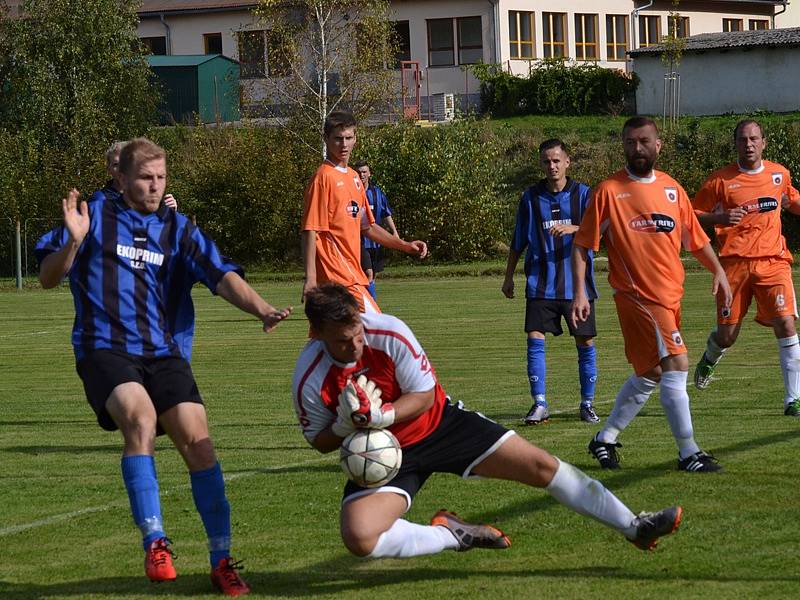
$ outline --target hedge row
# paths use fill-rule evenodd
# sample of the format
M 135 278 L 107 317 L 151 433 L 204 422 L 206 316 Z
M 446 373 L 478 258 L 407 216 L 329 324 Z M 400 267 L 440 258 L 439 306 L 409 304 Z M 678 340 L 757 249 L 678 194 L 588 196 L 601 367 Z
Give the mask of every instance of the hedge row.
M 365 158 L 370 162 L 376 181 L 387 191 L 402 236 L 429 241 L 433 262 L 466 261 L 500 255 L 510 235 L 519 194 L 540 177 L 535 150 L 544 138 L 559 134 L 571 148 L 571 176 L 594 185 L 624 164 L 616 123 L 610 124 L 607 135 L 587 141 L 568 127 L 557 131 L 543 126 L 503 127 L 490 120 L 462 120 L 447 126 L 429 128 L 395 125 L 360 130 L 354 159 Z M 296 269 L 299 262 L 299 224 L 304 186 L 320 162 L 319 156 L 311 155 L 284 130 L 252 127 L 229 128 L 179 127 L 153 130 L 149 135 L 168 150 L 170 173 L 168 188 L 179 200 L 182 211 L 196 216 L 199 224 L 215 238 L 224 252 L 247 266 L 280 270 Z M 12 225 L 17 216 L 28 225 L 28 246 L 32 246 L 39 232 L 60 218 L 60 196 L 74 184 L 88 192 L 105 181 L 100 158 L 93 173 L 65 174 L 58 157 L 36 155 L 9 138 L 0 140 L 0 275 L 12 274 Z M 699 120 L 686 120 L 676 132 L 666 133 L 659 168 L 673 174 L 692 195 L 710 172 L 734 159 L 731 131 L 736 119 L 732 117 L 720 127 L 708 128 Z M 800 173 L 800 123 L 784 121 L 768 125 L 767 158 L 786 165 L 794 174 Z M 791 248 L 800 247 L 800 222 L 787 214 L 784 229 Z

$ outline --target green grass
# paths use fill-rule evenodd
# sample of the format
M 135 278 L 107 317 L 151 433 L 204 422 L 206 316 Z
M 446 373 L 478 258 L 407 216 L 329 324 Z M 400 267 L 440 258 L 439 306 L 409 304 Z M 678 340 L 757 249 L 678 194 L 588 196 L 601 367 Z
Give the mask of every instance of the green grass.
M 720 476 L 691 475 L 675 471 L 675 448 L 656 395 L 622 437 L 623 470 L 602 473 L 585 450 L 594 427 L 578 422 L 576 354 L 568 338 L 548 338 L 548 391 L 554 415 L 550 426 L 524 429 L 517 424 L 529 407 L 522 326 L 524 299 L 504 300 L 498 276 L 456 278 L 387 279 L 378 283 L 382 308 L 407 320 L 426 348 L 448 392 L 603 481 L 636 511 L 681 503 L 685 510 L 684 525 L 652 554 L 641 553 L 615 533 L 560 506 L 541 491 L 508 482 L 463 481 L 447 475 L 434 476 L 417 497 L 408 518 L 423 523 L 441 506 L 456 510 L 469 519 L 493 522 L 507 532 L 514 544 L 507 552 L 446 553 L 400 561 L 363 561 L 348 556 L 339 540 L 337 517 L 343 478 L 334 455 L 320 456 L 307 446 L 296 425 L 290 394 L 291 373 L 308 328 L 299 311 L 271 335 L 263 336 L 257 323 L 201 289 L 196 290 L 198 326 L 193 367 L 208 408 L 213 435 L 227 477 L 234 524 L 234 555 L 246 559 L 245 575 L 258 598 L 479 598 L 501 596 L 512 598 L 791 598 L 800 592 L 800 576 L 792 569 L 797 549 L 797 485 L 798 421 L 781 416 L 782 382 L 772 333 L 748 320 L 739 341 L 718 369 L 719 380 L 703 394 L 691 389 L 696 435 L 703 448 L 716 454 L 727 470 Z M 178 556 L 178 582 L 156 586 L 145 582 L 138 533 L 132 524 L 119 471 L 120 439 L 97 428 L 75 371 L 69 341 L 73 308 L 68 290 L 0 292 L 0 402 L 0 542 L 4 550 L 0 595 L 4 599 L 210 597 L 204 536 L 192 503 L 185 467 L 167 441 L 159 438 L 157 456 L 165 522 Z M 616 391 L 629 373 L 610 294 L 604 282 L 598 309 L 600 378 L 597 410 L 606 417 Z M 688 273 L 683 330 L 693 364 L 700 355 L 713 315 L 708 275 Z M 277 306 L 296 302 L 299 282 L 267 282 L 256 286 Z

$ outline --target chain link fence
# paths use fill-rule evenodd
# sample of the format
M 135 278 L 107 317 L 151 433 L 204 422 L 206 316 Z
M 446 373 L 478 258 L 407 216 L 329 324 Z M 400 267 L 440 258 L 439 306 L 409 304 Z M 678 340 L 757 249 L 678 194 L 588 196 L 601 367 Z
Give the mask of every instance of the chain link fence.
M 38 273 L 38 265 L 34 253 L 35 244 L 43 234 L 62 223 L 60 219 L 52 218 L 35 218 L 28 218 L 20 223 L 21 261 L 22 278 L 36 277 Z M 17 224 L 15 220 L 6 216 L 0 216 L 0 278 L 13 278 L 17 277 L 16 268 L 16 236 Z

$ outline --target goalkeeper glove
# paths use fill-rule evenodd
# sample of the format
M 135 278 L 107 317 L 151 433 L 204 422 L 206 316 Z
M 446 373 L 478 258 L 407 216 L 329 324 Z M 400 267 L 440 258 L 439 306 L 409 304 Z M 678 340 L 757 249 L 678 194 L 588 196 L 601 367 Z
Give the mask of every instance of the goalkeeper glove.
M 391 402 L 382 403 L 381 398 L 382 392 L 375 383 L 369 380 L 362 374 L 353 386 L 353 389 L 356 393 L 359 405 L 358 409 L 352 415 L 352 420 L 357 427 L 380 428 L 387 428 L 395 422 L 395 411 Z

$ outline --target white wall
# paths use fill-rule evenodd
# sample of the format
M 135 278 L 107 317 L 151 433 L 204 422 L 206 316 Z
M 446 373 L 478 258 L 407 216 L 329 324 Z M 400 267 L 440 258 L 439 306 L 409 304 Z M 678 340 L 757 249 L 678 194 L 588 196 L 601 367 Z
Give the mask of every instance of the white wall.
M 176 55 L 204 54 L 203 34 L 216 33 L 222 33 L 223 54 L 234 59 L 238 59 L 238 48 L 235 32 L 244 29 L 258 29 L 255 19 L 250 11 L 209 13 L 202 15 L 185 15 L 165 16 L 164 19 L 171 31 L 171 51 L 168 47 L 168 53 Z M 141 20 L 137 32 L 139 37 L 166 37 L 166 28 L 157 17 L 149 17 Z
M 800 61 L 800 48 L 767 48 L 744 51 L 731 49 L 724 52 L 713 50 L 702 53 L 684 53 L 680 66 L 681 90 L 680 109 L 682 115 L 708 115 L 728 113 L 742 113 L 757 110 L 784 112 L 800 110 L 800 80 L 797 76 L 797 66 Z M 664 84 L 664 68 L 658 55 L 650 57 L 637 57 L 634 61 L 634 69 L 642 80 L 636 94 L 637 113 L 657 115 L 663 112 Z

